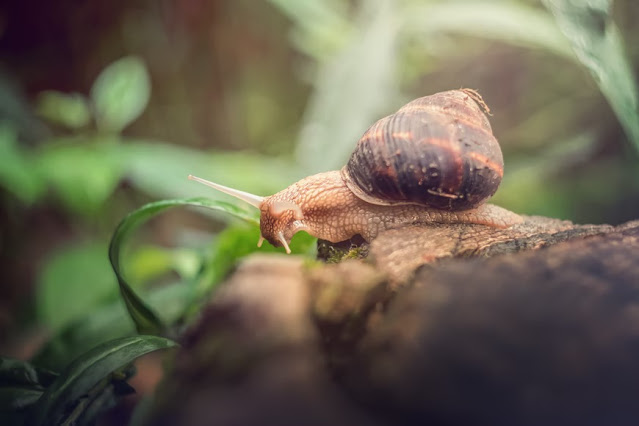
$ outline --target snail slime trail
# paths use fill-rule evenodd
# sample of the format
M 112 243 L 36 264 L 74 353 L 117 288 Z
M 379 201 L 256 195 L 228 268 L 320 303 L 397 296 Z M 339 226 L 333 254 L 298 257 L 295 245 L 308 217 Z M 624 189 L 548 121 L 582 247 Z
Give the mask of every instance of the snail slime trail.
M 358 234 L 369 242 L 382 231 L 410 224 L 455 223 L 471 223 L 500 228 L 506 228 L 523 221 L 519 215 L 485 201 L 496 192 L 503 176 L 503 156 L 486 115 L 488 108 L 478 93 L 468 88 L 443 92 L 417 99 L 405 105 L 395 113 L 377 121 L 360 138 L 347 164 L 340 170 L 321 173 L 306 177 L 274 195 L 263 197 L 227 187 L 192 176 L 188 177 L 244 201 L 260 210 L 260 236 L 258 247 L 265 240 L 277 247 L 283 247 L 290 254 L 289 243 L 295 232 L 305 231 L 315 237 L 334 242 L 344 241 Z

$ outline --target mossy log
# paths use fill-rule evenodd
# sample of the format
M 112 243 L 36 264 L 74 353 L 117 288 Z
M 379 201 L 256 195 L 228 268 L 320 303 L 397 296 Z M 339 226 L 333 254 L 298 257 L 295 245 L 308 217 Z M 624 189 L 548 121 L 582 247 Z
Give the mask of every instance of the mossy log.
M 503 231 L 478 225 L 414 226 L 385 232 L 368 246 L 358 241 L 334 245 L 320 242 L 320 255 L 335 260 L 341 256 L 347 259 L 335 264 L 311 263 L 295 257 L 255 255 L 246 259 L 215 294 L 197 322 L 184 334 L 180 351 L 157 393 L 149 420 L 151 424 L 213 425 L 289 425 L 386 425 L 409 424 L 450 425 L 488 424 L 493 425 L 635 425 L 639 413 L 639 220 L 619 226 L 585 225 L 530 216 L 523 224 Z

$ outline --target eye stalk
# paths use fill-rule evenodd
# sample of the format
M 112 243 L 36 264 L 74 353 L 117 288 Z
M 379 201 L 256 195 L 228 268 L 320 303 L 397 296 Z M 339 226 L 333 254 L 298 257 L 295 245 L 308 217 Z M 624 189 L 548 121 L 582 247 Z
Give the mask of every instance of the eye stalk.
M 263 203 L 265 198 L 252 194 L 242 191 L 231 188 L 218 184 L 212 182 L 189 174 L 188 179 L 201 183 L 246 202 L 255 207 L 260 209 Z
M 278 235 L 278 239 L 282 244 L 282 245 L 285 249 L 287 254 L 291 254 L 291 251 L 282 232 L 281 231 Z M 265 239 L 262 235 L 260 235 L 257 246 L 258 248 L 261 247 Z
M 281 233 L 278 233 L 278 239 L 282 244 L 285 249 L 286 253 L 290 255 L 291 251 L 285 238 L 282 231 Z

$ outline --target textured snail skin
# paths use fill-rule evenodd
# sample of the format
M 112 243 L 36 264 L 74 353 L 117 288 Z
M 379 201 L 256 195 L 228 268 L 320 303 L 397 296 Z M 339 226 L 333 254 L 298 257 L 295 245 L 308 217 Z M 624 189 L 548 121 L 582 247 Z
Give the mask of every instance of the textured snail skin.
M 408 204 L 380 205 L 372 204 L 360 199 L 348 188 L 339 171 L 331 171 L 306 177 L 283 190 L 265 199 L 261 207 L 261 217 L 260 224 L 262 236 L 275 246 L 283 246 L 277 237 L 281 233 L 288 243 L 296 232 L 303 230 L 316 237 L 333 242 L 344 241 L 358 234 L 370 242 L 382 231 L 411 224 L 426 224 L 475 223 L 500 228 L 506 228 L 523 221 L 520 216 L 497 206 L 489 204 L 483 204 L 473 209 L 453 211 L 430 208 L 422 205 Z M 301 208 L 303 217 L 295 219 L 293 210 L 285 211 L 279 215 L 273 215 L 270 208 L 278 202 L 294 203 Z

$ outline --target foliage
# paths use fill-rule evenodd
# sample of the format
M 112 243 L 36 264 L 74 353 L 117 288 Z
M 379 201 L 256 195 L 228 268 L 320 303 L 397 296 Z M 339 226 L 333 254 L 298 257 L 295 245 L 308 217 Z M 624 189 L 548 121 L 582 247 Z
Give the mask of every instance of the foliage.
M 495 110 L 494 123 L 521 107 L 528 114 L 500 136 L 508 157 L 507 174 L 495 201 L 520 212 L 579 219 L 584 205 L 607 204 L 612 211 L 621 199 L 639 195 L 636 156 L 597 158 L 600 153 L 615 149 L 601 145 L 603 131 L 589 115 L 587 99 L 597 99 L 597 87 L 606 98 L 635 151 L 639 153 L 639 120 L 636 85 L 621 33 L 613 18 L 611 1 L 602 0 L 586 2 L 543 0 L 546 9 L 529 1 L 417 1 L 363 0 L 355 3 L 338 0 L 270 0 L 266 2 L 289 21 L 289 43 L 303 58 L 296 77 L 308 84 L 310 95 L 302 112 L 278 149 L 267 149 L 254 140 L 232 150 L 219 148 L 207 150 L 134 137 L 140 131 L 129 131 L 147 111 L 157 76 L 138 55 L 118 59 L 99 73 L 87 95 L 46 90 L 39 95 L 34 111 L 51 125 L 49 137 L 39 144 L 26 144 L 21 120 L 0 120 L 0 185 L 17 212 L 51 206 L 71 221 L 70 237 L 47 258 L 38 275 L 35 316 L 52 335 L 30 363 L 3 358 L 0 367 L 0 418 L 17 424 L 24 421 L 86 424 L 132 389 L 127 384 L 133 360 L 147 352 L 173 346 L 172 340 L 239 259 L 257 250 L 258 229 L 257 211 L 247 211 L 224 195 L 209 192 L 186 179 L 190 173 L 258 194 L 269 194 L 310 173 L 341 167 L 364 128 L 410 99 L 447 83 L 449 60 L 462 69 L 465 77 L 453 79 L 455 87 L 471 85 L 476 74 L 500 74 L 490 55 L 501 49 L 524 58 L 525 67 L 547 61 L 564 73 L 549 72 L 546 92 L 535 83 L 526 92 Z M 171 248 L 138 242 L 146 229 L 145 224 L 175 207 L 197 207 L 215 227 L 225 226 L 212 234 L 177 231 Z M 248 105 L 245 111 L 231 110 L 236 131 L 244 125 L 259 126 L 262 131 L 247 131 L 248 137 L 279 132 L 270 122 L 281 110 L 271 110 L 278 102 L 259 98 L 259 84 L 277 86 L 261 80 L 247 90 L 252 99 L 230 98 L 227 105 Z M 294 237 L 291 248 L 295 254 L 315 257 L 315 239 L 302 232 Z M 502 81 L 496 76 L 497 89 L 478 87 L 482 93 L 498 99 Z M 581 65 L 593 75 L 595 85 L 578 78 Z M 259 252 L 282 252 L 266 243 Z M 115 222 L 132 209 L 112 233 Z M 563 130 L 553 136 L 551 128 Z
M 92 103 L 94 107 L 96 123 L 99 130 L 118 133 L 138 117 L 144 110 L 150 97 L 150 82 L 148 73 L 144 64 L 138 57 L 125 57 L 113 63 L 98 76 L 91 90 Z
M 390 105 L 396 104 L 397 89 L 396 84 L 397 40 L 400 24 L 394 17 L 395 12 L 389 1 L 382 1 L 377 8 L 363 8 L 357 22 L 356 33 L 340 52 L 324 64 L 319 71 L 315 85 L 316 90 L 309 102 L 300 133 L 296 156 L 298 163 L 308 172 L 320 172 L 340 168 L 353 149 L 353 144 L 367 127 Z M 367 69 L 364 79 L 361 74 L 361 69 Z
M 40 275 L 39 290 L 37 297 L 37 312 L 39 320 L 48 326 L 53 333 L 58 332 L 74 320 L 79 320 L 106 302 L 115 300 L 117 290 L 116 283 L 111 272 L 109 262 L 105 255 L 106 251 L 106 243 L 89 243 L 73 246 L 66 250 L 59 251 L 47 262 Z M 70 294 L 74 295 L 74 304 L 68 304 Z
M 124 278 L 120 267 L 120 253 L 125 239 L 129 233 L 147 219 L 170 207 L 181 206 L 193 206 L 206 207 L 210 209 L 223 211 L 252 222 L 257 225 L 255 218 L 242 210 L 233 205 L 223 202 L 217 202 L 205 199 L 190 199 L 186 200 L 169 200 L 152 203 L 142 207 L 129 215 L 123 220 L 115 231 L 109 249 L 109 257 L 119 284 L 121 294 L 130 315 L 140 333 L 162 334 L 166 332 L 166 327 L 152 310 L 133 290 Z
M 0 184 L 22 201 L 28 204 L 33 202 L 40 197 L 43 191 L 43 183 L 34 173 L 30 173 L 31 159 L 29 154 L 19 147 L 15 130 L 7 123 L 0 123 Z
M 552 12 L 565 35 L 569 39 L 579 61 L 592 73 L 593 77 L 608 100 L 635 147 L 639 152 L 639 107 L 637 86 L 632 73 L 632 69 L 624 52 L 623 42 L 612 16 L 612 0 L 596 0 L 582 3 L 564 0 L 544 0 L 544 4 Z
M 0 375 L 3 379 L 0 386 L 0 396 L 2 403 L 0 415 L 14 424 L 21 422 L 37 425 L 54 424 L 88 424 L 94 420 L 95 415 L 117 402 L 117 397 L 125 395 L 133 390 L 124 382 L 132 373 L 130 365 L 135 359 L 150 352 L 175 346 L 174 342 L 160 337 L 140 335 L 113 340 L 102 344 L 79 356 L 65 369 L 59 375 L 36 367 L 28 363 L 4 358 L 0 360 Z
M 70 129 L 80 129 L 88 126 L 91 119 L 91 115 L 87 101 L 82 95 L 77 93 L 67 94 L 55 91 L 45 91 L 40 94 L 37 104 L 37 111 L 40 116 L 52 123 L 61 125 Z

